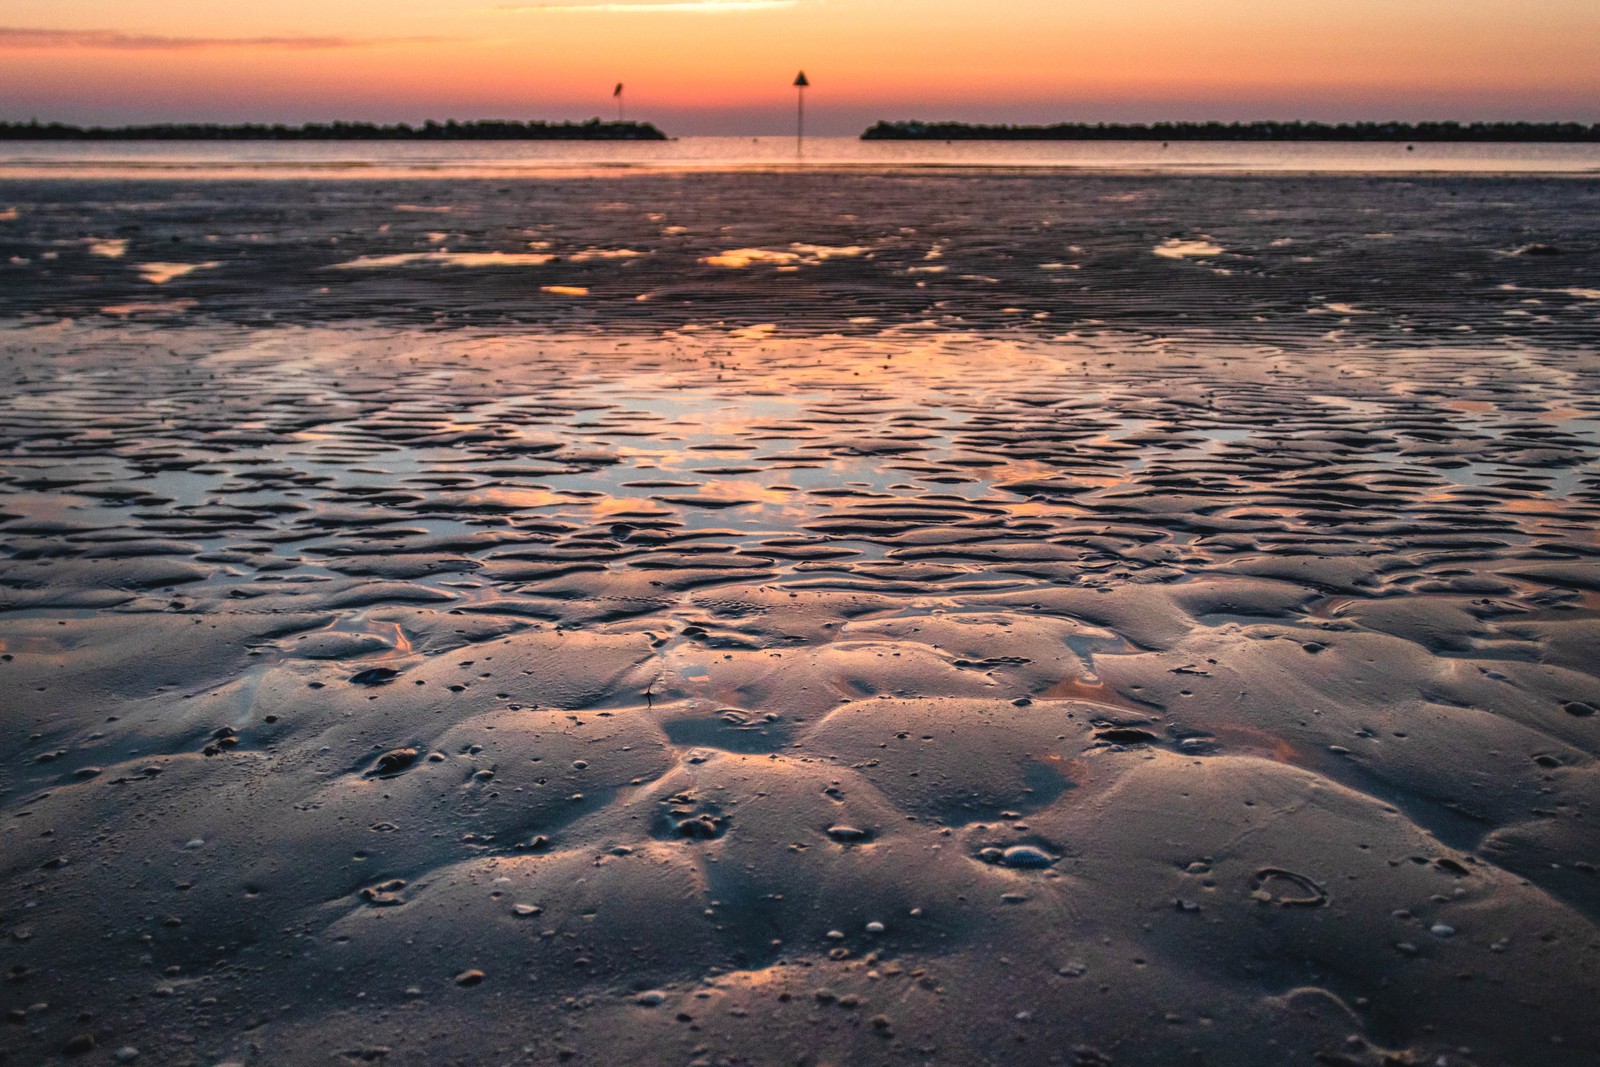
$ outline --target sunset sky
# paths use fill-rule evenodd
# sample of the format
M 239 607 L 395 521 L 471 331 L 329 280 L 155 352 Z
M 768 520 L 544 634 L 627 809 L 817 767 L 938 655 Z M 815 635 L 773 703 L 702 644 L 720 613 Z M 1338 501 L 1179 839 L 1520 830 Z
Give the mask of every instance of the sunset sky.
M 610 92 L 615 81 L 626 82 L 629 117 L 651 120 L 676 134 L 782 132 L 792 123 L 790 80 L 802 66 L 813 82 L 809 104 L 817 133 L 854 134 L 875 118 L 945 118 L 1018 122 L 1186 119 L 1600 119 L 1600 0 L 549 0 L 283 0 L 247 5 L 194 0 L 0 0 L 0 118 L 85 122 L 476 118 L 578 119 L 613 114 Z

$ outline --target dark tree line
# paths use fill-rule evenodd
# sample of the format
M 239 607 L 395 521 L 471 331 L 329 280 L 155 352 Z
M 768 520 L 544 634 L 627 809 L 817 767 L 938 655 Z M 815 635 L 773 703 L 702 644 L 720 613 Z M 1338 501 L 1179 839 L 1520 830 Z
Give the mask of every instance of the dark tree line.
M 580 123 L 517 122 L 497 120 L 441 123 L 429 121 L 419 126 L 345 122 L 293 126 L 258 124 L 226 125 L 173 123 L 116 127 L 83 127 L 58 123 L 0 123 L 0 141 L 109 141 L 116 140 L 207 141 L 413 141 L 526 140 L 610 140 L 663 141 L 667 136 L 650 123 L 610 122 L 593 119 Z
M 1062 124 L 1043 126 L 987 125 L 950 122 L 882 121 L 861 134 L 863 140 L 964 140 L 1199 141 L 1440 142 L 1600 142 L 1600 125 L 1569 123 L 1485 122 L 1464 124 L 1455 122 L 1325 124 L 1310 122 L 1103 124 Z

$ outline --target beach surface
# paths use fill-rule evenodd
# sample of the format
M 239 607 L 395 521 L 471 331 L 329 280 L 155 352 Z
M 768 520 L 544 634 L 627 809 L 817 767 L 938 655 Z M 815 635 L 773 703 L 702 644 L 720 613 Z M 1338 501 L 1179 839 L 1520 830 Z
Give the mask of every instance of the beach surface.
M 790 171 L 454 181 L 0 181 L 0 961 L 0 1062 L 547 1064 L 1581 1065 L 1600 1058 L 1600 188 L 1582 177 L 1181 176 Z

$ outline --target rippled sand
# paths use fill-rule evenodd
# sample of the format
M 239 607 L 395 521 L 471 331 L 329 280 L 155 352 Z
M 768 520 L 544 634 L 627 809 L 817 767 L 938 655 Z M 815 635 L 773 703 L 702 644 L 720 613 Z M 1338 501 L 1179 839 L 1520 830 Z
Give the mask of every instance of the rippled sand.
M 0 250 L 17 249 L 0 337 L 0 955 L 7 1063 L 136 1048 L 151 1063 L 1173 1064 L 1586 1064 L 1600 1054 L 1600 717 L 1600 339 L 1586 183 L 943 179 L 850 176 L 882 194 L 808 230 L 788 218 L 792 178 L 726 178 L 724 213 L 662 179 L 529 186 L 512 199 L 582 207 L 539 237 L 435 237 L 453 216 L 494 217 L 492 187 L 437 198 L 315 185 L 316 220 L 296 196 L 179 185 L 178 209 L 142 187 L 0 186 Z M 1024 208 L 1074 197 L 1102 213 L 1023 220 Z M 273 238 L 197 241 L 294 216 Z

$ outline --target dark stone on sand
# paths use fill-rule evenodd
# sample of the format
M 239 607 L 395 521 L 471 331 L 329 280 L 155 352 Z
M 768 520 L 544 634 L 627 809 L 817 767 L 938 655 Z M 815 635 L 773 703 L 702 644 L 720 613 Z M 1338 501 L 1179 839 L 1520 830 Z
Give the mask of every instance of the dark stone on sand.
M 61 1049 L 65 1055 L 81 1055 L 92 1051 L 96 1046 L 96 1041 L 92 1035 L 84 1033 L 76 1035 L 67 1040 Z
M 828 828 L 827 833 L 830 838 L 841 843 L 855 843 L 863 841 L 869 836 L 867 831 L 850 825 L 838 824 Z
M 380 667 L 366 669 L 349 678 L 351 684 L 366 686 L 376 686 L 385 684 L 397 677 L 399 672 L 393 669 Z
M 394 879 L 374 886 L 363 888 L 360 893 L 363 900 L 375 907 L 386 907 L 397 906 L 404 903 L 404 899 L 398 896 L 398 891 L 404 888 L 407 883 L 400 879 Z
M 455 976 L 454 981 L 458 986 L 467 987 L 476 986 L 484 981 L 485 975 L 483 971 L 475 969 L 471 969 L 460 972 Z
M 1563 704 L 1563 710 L 1570 715 L 1577 717 L 1588 717 L 1595 714 L 1596 708 L 1587 702 L 1579 701 L 1571 701 Z
M 684 819 L 676 824 L 675 830 L 679 836 L 696 839 L 709 840 L 721 837 L 725 831 L 726 819 L 705 815 L 701 815 L 697 817 Z
M 419 754 L 416 749 L 408 748 L 389 750 L 378 758 L 369 774 L 376 776 L 388 776 L 397 774 L 407 769 L 417 761 Z
M 1097 731 L 1095 735 L 1096 739 L 1105 742 L 1118 745 L 1138 745 L 1154 743 L 1158 740 L 1157 736 L 1147 731 L 1135 728 L 1119 727 Z

